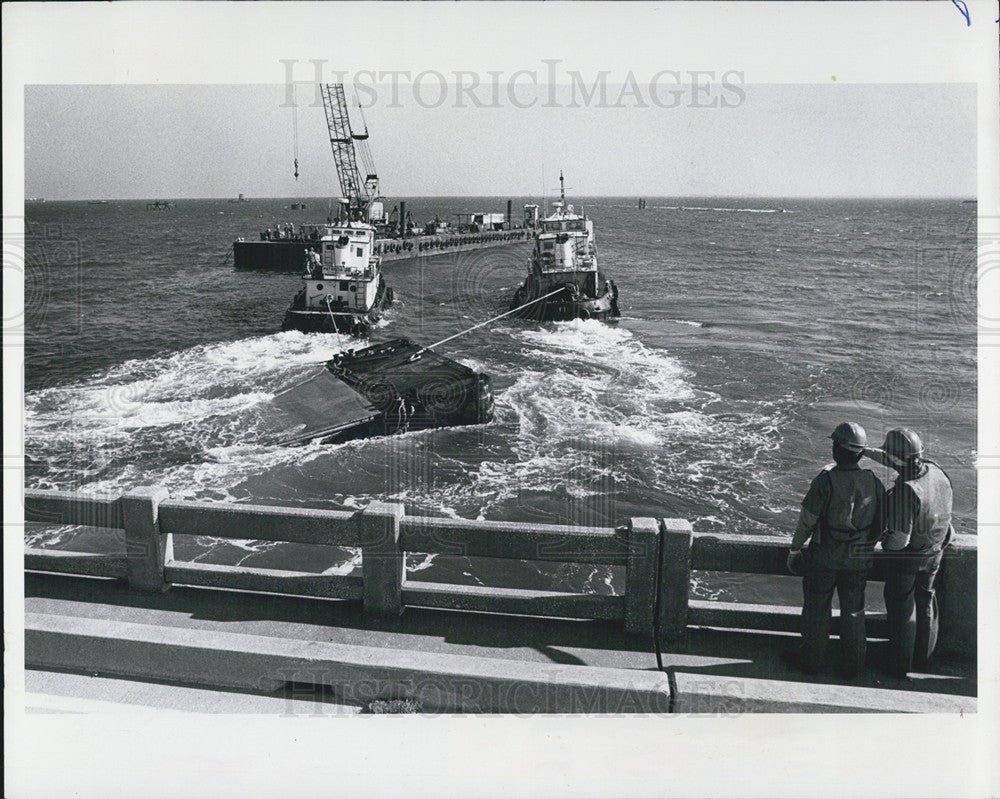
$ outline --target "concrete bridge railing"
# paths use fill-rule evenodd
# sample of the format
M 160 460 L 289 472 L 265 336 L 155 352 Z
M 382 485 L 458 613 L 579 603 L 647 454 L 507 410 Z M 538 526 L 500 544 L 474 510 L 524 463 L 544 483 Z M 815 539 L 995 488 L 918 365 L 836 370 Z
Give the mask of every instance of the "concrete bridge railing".
M 25 521 L 84 525 L 124 531 L 125 553 L 94 554 L 26 548 L 25 567 L 29 570 L 126 579 L 133 591 L 156 592 L 178 584 L 362 601 L 365 612 L 374 616 L 399 616 L 407 605 L 501 613 L 622 621 L 627 632 L 650 635 L 655 631 L 663 641 L 679 637 L 689 625 L 758 630 L 798 631 L 798 608 L 696 600 L 690 597 L 691 570 L 786 576 L 787 541 L 777 537 L 694 533 L 686 519 L 633 518 L 621 528 L 607 528 L 406 516 L 401 504 L 374 502 L 357 512 L 172 500 L 164 488 L 148 488 L 117 496 L 34 490 L 25 491 Z M 621 566 L 626 572 L 624 596 L 431 583 L 406 579 L 406 552 Z M 361 548 L 362 575 L 333 575 L 176 561 L 172 539 L 183 535 Z M 945 555 L 939 579 L 941 618 L 939 649 L 967 657 L 976 655 L 976 537 L 959 535 Z M 877 557 L 871 580 L 883 580 L 887 556 Z M 881 619 L 875 614 L 872 628 L 878 634 Z

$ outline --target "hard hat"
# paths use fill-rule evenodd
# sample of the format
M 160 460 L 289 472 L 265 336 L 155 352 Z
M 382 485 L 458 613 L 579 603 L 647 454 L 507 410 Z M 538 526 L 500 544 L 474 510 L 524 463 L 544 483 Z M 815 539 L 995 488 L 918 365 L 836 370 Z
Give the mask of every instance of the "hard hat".
M 923 446 L 920 438 L 915 432 L 904 428 L 896 428 L 888 432 L 882 448 L 887 453 L 902 460 L 908 460 L 913 457 L 921 455 L 923 451 Z
M 867 445 L 867 437 L 864 429 L 860 424 L 849 422 L 843 422 L 836 427 L 830 437 L 832 439 L 841 446 L 846 449 L 853 452 L 862 452 Z

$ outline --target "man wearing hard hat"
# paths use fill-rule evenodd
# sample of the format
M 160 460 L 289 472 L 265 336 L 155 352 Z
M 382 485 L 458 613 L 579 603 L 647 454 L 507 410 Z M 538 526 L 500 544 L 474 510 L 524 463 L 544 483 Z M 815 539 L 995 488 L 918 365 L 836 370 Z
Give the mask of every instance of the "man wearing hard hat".
M 918 435 L 910 429 L 899 428 L 888 431 L 882 449 L 866 448 L 863 453 L 898 472 L 896 480 L 887 497 L 886 534 L 881 544 L 888 562 L 884 593 L 890 637 L 889 672 L 904 680 L 913 666 L 924 667 L 935 649 L 938 632 L 938 608 L 934 584 L 944 551 L 954 533 L 951 523 L 953 496 L 951 482 L 946 473 L 935 463 L 923 457 L 924 448 Z
M 817 673 L 822 666 L 829 636 L 833 592 L 837 591 L 840 609 L 841 677 L 854 679 L 863 667 L 866 650 L 865 615 L 865 588 L 874 546 L 882 531 L 885 508 L 885 490 L 879 478 L 870 470 L 859 468 L 858 463 L 867 444 L 866 432 L 859 424 L 843 422 L 831 433 L 834 463 L 827 466 L 814 478 L 802 503 L 799 520 L 788 557 L 788 570 L 803 577 L 802 639 L 800 648 L 783 656 L 786 661 L 808 673 Z

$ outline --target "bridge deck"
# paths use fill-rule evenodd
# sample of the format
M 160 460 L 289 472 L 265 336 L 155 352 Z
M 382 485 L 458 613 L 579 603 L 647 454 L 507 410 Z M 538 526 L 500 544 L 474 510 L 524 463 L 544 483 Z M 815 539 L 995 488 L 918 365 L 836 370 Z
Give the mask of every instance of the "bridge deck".
M 181 633 L 184 629 L 282 640 L 287 643 L 318 642 L 364 648 L 366 652 L 412 653 L 415 661 L 436 656 L 495 669 L 497 674 L 543 674 L 557 665 L 576 676 L 588 667 L 601 676 L 613 670 L 642 681 L 659 677 L 651 640 L 623 633 L 620 623 L 518 617 L 411 608 L 400 618 L 375 622 L 364 618 L 357 603 L 191 588 L 175 586 L 163 594 L 138 596 L 116 581 L 26 573 L 26 613 L 128 625 L 135 624 Z M 947 661 L 935 663 L 928 674 L 916 674 L 904 685 L 873 668 L 849 687 L 842 686 L 833 670 L 811 678 L 794 672 L 780 660 L 780 652 L 795 644 L 795 635 L 693 627 L 682 642 L 668 644 L 662 658 L 675 691 L 699 694 L 710 705 L 678 704 L 676 710 L 726 711 L 783 709 L 902 710 L 955 709 L 976 710 L 976 665 Z M 870 641 L 871 660 L 876 660 L 885 642 Z M 738 706 L 714 703 L 713 697 L 741 700 Z M 288 695 L 276 686 L 260 692 Z M 785 707 L 775 704 L 774 694 L 781 694 Z M 36 667 L 29 648 L 28 667 Z M 337 705 L 336 696 L 323 700 Z

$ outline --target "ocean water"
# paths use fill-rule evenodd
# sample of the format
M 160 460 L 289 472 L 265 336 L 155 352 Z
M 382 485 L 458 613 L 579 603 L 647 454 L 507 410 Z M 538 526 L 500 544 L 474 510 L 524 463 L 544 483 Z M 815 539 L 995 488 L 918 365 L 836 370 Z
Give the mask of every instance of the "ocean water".
M 25 478 L 29 487 L 118 491 L 156 483 L 176 497 L 351 510 L 377 499 L 401 501 L 412 514 L 613 526 L 632 516 L 684 516 L 699 530 L 790 537 L 809 481 L 830 458 L 829 432 L 841 420 L 859 421 L 875 443 L 894 425 L 914 427 L 955 484 L 957 529 L 976 532 L 976 206 L 955 200 L 648 199 L 645 211 L 620 198 L 572 198 L 595 222 L 601 268 L 618 283 L 623 317 L 618 323 L 503 320 L 444 345 L 439 351 L 491 374 L 498 407 L 494 423 L 340 444 L 278 447 L 263 444 L 265 401 L 339 351 L 362 343 L 344 336 L 279 332 L 283 311 L 299 286 L 296 274 L 234 272 L 227 251 L 235 239 L 276 223 L 324 220 L 328 200 L 306 198 L 309 210 L 289 210 L 290 199 L 231 203 L 224 200 L 179 200 L 171 210 L 151 211 L 136 201 L 29 203 L 26 210 Z M 386 264 L 385 273 L 398 301 L 370 337 L 373 342 L 403 335 L 430 344 L 504 311 L 524 275 L 528 250 L 520 246 Z M 413 555 L 408 564 L 421 578 L 612 591 L 621 587 L 621 574 L 607 568 L 481 561 Z M 346 572 L 359 565 L 356 551 L 193 539 L 180 553 L 201 560 Z M 795 601 L 798 589 L 779 578 L 755 581 L 736 575 L 710 575 L 698 583 L 704 596 Z M 505 211 L 506 198 L 411 198 L 406 202 L 418 221 L 470 210 Z M 100 545 L 89 531 L 62 528 L 29 531 L 33 544 L 83 549 Z

